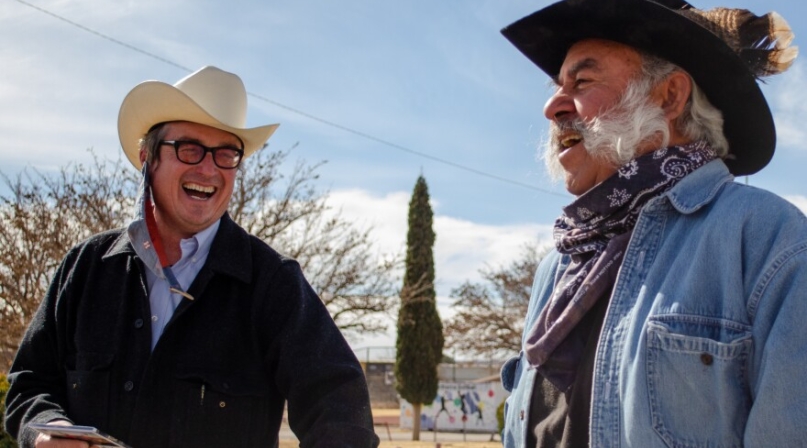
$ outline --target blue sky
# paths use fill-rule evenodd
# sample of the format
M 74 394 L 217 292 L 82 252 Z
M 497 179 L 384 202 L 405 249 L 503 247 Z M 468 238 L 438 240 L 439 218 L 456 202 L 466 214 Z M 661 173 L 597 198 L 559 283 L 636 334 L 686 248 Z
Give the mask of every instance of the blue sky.
M 363 0 L 318 1 L 306 0 L 284 1 L 138 0 L 107 2 L 80 0 L 8 0 L 0 3 L 0 171 L 12 175 L 26 167 L 53 172 L 72 160 L 89 161 L 88 147 L 103 157 L 116 158 L 120 153 L 116 124 L 119 102 L 134 85 L 150 78 L 172 83 L 199 67 L 212 64 L 241 75 L 250 94 L 249 125 L 282 123 L 269 144 L 280 150 L 298 144 L 289 161 L 323 162 L 319 187 L 330 192 L 332 204 L 363 225 L 372 225 L 380 248 L 400 252 L 405 240 L 407 201 L 419 173 L 426 177 L 435 209 L 436 269 L 442 315 L 450 315 L 448 292 L 464 280 L 477 281 L 479 268 L 507 264 L 518 256 L 522 243 L 548 237 L 553 220 L 572 197 L 547 178 L 536 149 L 547 130 L 541 108 L 549 94 L 548 79 L 501 36 L 499 29 L 551 2 L 519 0 L 413 0 L 394 2 Z M 800 59 L 788 73 L 770 80 L 763 88 L 774 112 L 780 141 L 772 163 L 762 172 L 741 181 L 773 191 L 807 210 L 807 182 L 803 173 L 807 160 L 807 64 Z M 785 17 L 796 33 L 796 45 L 807 35 L 807 12 L 801 2 L 746 0 L 727 5 L 747 8 L 758 14 L 774 9 Z M 390 335 L 353 344 L 389 344 Z M 722 4 L 711 0 L 695 3 L 704 9 Z

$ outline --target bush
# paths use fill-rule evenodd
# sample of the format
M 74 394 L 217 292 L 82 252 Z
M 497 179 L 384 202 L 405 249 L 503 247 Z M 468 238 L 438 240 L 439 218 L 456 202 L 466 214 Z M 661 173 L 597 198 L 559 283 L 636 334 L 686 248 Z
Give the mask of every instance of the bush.
M 4 431 L 5 411 L 5 400 L 7 392 L 9 388 L 9 383 L 5 374 L 0 374 L 0 448 L 17 448 L 17 445 L 14 439 L 9 434 Z
M 504 429 L 505 419 L 504 411 L 506 402 L 504 401 L 497 407 L 496 416 L 498 424 L 499 433 L 501 434 Z

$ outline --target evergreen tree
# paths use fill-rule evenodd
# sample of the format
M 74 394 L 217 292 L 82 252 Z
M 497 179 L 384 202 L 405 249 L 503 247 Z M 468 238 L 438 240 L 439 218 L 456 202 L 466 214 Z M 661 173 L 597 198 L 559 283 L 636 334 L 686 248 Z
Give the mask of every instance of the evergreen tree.
M 414 411 L 413 440 L 419 440 L 421 404 L 430 404 L 437 395 L 438 380 L 437 367 L 441 360 L 444 341 L 441 322 L 436 307 L 435 279 L 433 253 L 435 234 L 432 227 L 433 217 L 426 181 L 421 174 L 417 180 L 409 206 L 407 242 L 406 269 L 401 297 L 401 305 L 397 322 L 398 330 L 396 345 L 397 349 L 395 371 L 398 391 L 403 398 L 413 405 Z

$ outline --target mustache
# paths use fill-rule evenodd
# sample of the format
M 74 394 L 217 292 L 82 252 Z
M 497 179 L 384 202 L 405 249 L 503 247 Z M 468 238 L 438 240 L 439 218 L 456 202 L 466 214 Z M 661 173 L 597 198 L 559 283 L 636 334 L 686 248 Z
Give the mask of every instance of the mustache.
M 552 150 L 556 153 L 560 153 L 564 148 L 561 142 L 564 135 L 571 133 L 579 134 L 582 138 L 585 141 L 592 131 L 590 125 L 580 118 L 576 118 L 559 122 L 551 121 L 549 131 L 549 143 Z

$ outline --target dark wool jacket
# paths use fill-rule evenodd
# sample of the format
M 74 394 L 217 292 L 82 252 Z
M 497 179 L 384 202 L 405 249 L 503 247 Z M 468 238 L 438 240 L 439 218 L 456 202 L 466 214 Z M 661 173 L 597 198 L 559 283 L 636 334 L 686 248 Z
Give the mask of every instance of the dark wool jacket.
M 205 264 L 188 291 L 196 300 L 183 299 L 151 353 L 150 309 L 144 267 L 136 255 L 124 229 L 98 234 L 68 252 L 24 338 L 9 375 L 11 385 L 7 398 L 6 429 L 18 437 L 23 447 L 31 446 L 36 433 L 24 424 L 66 418 L 78 424 L 95 426 L 137 448 L 184 447 L 275 447 L 286 399 L 290 425 L 304 447 L 377 447 L 378 440 L 374 433 L 366 383 L 362 369 L 319 298 L 306 281 L 297 262 L 283 258 L 257 238 L 246 233 L 225 214 Z

